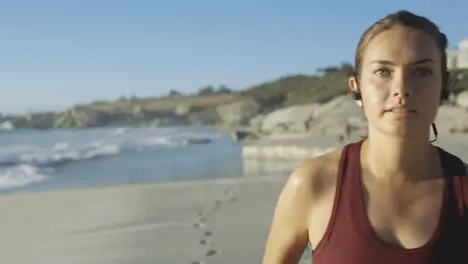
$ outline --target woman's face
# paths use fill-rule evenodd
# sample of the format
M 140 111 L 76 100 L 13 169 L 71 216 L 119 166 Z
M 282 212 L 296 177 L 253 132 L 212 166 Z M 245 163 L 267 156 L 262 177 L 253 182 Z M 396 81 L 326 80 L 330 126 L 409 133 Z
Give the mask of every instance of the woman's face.
M 420 136 L 427 132 L 430 125 L 435 119 L 440 101 L 440 96 L 443 83 L 443 78 L 441 70 L 441 57 L 436 43 L 430 36 L 423 32 L 406 27 L 398 26 L 377 34 L 368 44 L 363 53 L 359 79 L 358 83 L 353 79 L 349 80 L 352 91 L 359 90 L 362 98 L 361 102 L 370 127 L 378 130 L 382 133 L 402 137 L 409 137 Z

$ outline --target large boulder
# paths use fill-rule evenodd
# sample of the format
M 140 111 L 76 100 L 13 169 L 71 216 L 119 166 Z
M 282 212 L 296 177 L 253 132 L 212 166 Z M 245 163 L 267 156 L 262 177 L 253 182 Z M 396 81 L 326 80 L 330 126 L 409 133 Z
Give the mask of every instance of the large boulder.
M 348 135 L 356 130 L 361 131 L 365 131 L 367 128 L 367 123 L 363 109 L 357 106 L 354 100 L 348 96 L 340 96 L 323 105 L 317 110 L 315 119 L 312 124 L 312 129 L 321 131 L 322 134 L 333 135 Z
M 459 107 L 449 106 L 444 105 L 439 107 L 438 115 L 435 120 L 438 130 L 438 132 L 459 133 L 464 133 L 468 132 L 468 112 L 464 109 Z
M 455 101 L 457 106 L 461 107 L 462 108 L 468 109 L 468 91 L 463 91 L 465 92 L 462 92 L 457 96 Z
M 324 104 L 310 104 L 297 106 L 293 106 L 276 110 L 265 117 L 261 127 L 261 132 L 270 134 L 283 133 L 301 133 L 306 132 L 331 135 L 347 135 L 356 130 L 365 131 L 367 127 L 367 123 L 362 109 L 347 95 L 336 98 Z
M 250 119 L 249 123 L 249 127 L 254 131 L 259 132 L 261 131 L 261 128 L 265 118 L 265 116 L 264 114 L 260 114 Z
M 175 107 L 174 112 L 174 114 L 180 116 L 187 115 L 191 110 L 191 106 L 189 105 L 179 104 Z
M 303 132 L 307 130 L 309 121 L 314 118 L 314 114 L 321 105 L 315 104 L 306 104 L 308 105 L 293 106 L 276 110 L 271 113 L 266 115 L 261 126 L 261 132 L 265 133 L 282 132 Z

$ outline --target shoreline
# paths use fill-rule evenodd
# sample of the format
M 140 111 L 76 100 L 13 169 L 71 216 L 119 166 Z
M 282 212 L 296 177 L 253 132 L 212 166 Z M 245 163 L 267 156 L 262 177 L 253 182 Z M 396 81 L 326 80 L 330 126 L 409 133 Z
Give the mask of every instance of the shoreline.
M 223 186 L 235 184 L 247 184 L 251 182 L 273 182 L 280 181 L 290 175 L 280 175 L 272 173 L 273 175 L 269 176 L 247 177 L 238 176 L 214 178 L 187 179 L 167 180 L 157 180 L 144 182 L 112 184 L 83 186 L 77 187 L 72 187 L 56 188 L 36 190 L 29 190 L 7 193 L 0 193 L 0 200 L 2 197 L 23 196 L 30 196 L 54 194 L 58 194 L 79 192 L 98 192 L 102 190 L 107 191 L 119 191 L 131 188 L 132 189 L 174 189 L 183 188 L 200 185 L 202 186 L 207 185 L 216 185 Z

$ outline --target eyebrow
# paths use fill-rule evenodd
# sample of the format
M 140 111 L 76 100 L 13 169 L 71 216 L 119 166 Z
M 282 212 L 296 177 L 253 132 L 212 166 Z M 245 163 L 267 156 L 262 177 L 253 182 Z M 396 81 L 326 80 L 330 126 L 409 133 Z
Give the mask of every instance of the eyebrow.
M 426 58 L 422 59 L 409 63 L 411 65 L 415 65 L 427 63 L 435 63 L 435 61 L 433 59 L 429 58 Z M 391 65 L 395 65 L 395 63 L 391 61 L 385 60 L 375 60 L 370 63 L 375 64 Z

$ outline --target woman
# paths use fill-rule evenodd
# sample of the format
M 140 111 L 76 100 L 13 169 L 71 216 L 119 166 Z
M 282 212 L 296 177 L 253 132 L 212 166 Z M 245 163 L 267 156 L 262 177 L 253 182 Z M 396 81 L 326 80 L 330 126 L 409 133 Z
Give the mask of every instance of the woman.
M 374 24 L 363 34 L 357 48 L 355 62 L 356 72 L 348 82 L 357 105 L 362 107 L 368 121 L 368 137 L 361 141 L 347 145 L 343 149 L 315 158 L 296 169 L 287 182 L 278 200 L 264 255 L 264 264 L 274 264 L 297 263 L 308 243 L 313 248 L 313 264 L 342 264 L 393 263 L 406 264 L 447 263 L 468 263 L 468 180 L 464 163 L 458 158 L 430 144 L 430 129 L 436 116 L 439 104 L 448 96 L 448 76 L 446 66 L 446 53 L 447 39 L 431 21 L 406 11 L 401 11 L 385 17 Z

